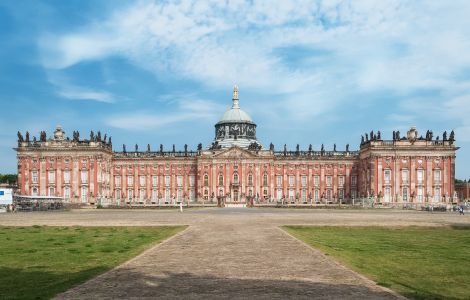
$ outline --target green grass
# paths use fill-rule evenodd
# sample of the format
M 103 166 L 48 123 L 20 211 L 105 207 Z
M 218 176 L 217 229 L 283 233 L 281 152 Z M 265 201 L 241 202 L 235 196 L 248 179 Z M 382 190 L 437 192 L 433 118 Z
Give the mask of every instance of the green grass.
M 31 227 L 10 227 L 0 226 L 0 299 L 47 299 L 112 268 L 135 256 L 154 245 L 184 229 L 186 226 L 136 227 L 51 227 L 35 225 Z
M 390 288 L 408 297 L 418 299 L 470 299 L 470 228 L 432 227 L 395 227 L 391 228 L 379 227 L 322 227 L 300 226 L 285 226 L 284 229 L 306 243 L 335 258 L 350 268 L 367 276 L 379 284 Z

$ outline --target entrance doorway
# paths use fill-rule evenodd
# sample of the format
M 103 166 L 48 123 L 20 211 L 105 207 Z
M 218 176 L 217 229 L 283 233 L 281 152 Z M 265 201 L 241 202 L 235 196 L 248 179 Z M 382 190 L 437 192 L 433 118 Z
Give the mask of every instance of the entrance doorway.
M 239 194 L 238 189 L 234 189 L 233 192 L 233 200 L 234 202 L 238 202 Z

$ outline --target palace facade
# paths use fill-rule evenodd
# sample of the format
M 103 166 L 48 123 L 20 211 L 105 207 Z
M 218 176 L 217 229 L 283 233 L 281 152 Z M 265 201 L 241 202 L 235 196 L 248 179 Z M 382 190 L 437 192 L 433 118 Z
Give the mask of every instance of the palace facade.
M 334 150 L 313 150 L 311 144 L 307 150 L 300 150 L 299 144 L 293 151 L 275 149 L 274 144 L 265 149 L 257 140 L 255 123 L 239 106 L 238 87 L 233 90 L 232 107 L 225 112 L 215 127 L 215 136 L 213 144 L 204 148 L 200 143 L 194 152 L 185 145 L 183 150 L 164 150 L 162 144 L 157 151 L 151 151 L 149 144 L 145 150 L 123 148 L 120 152 L 113 151 L 111 138 L 92 131 L 89 138 L 81 138 L 79 132 L 73 132 L 73 138 L 66 137 L 63 129 L 58 125 L 52 137 L 47 137 L 46 132 L 41 132 L 39 139 L 18 133 L 18 145 L 17 150 L 19 195 L 61 197 L 72 203 L 115 205 L 133 204 L 220 203 L 303 203 L 311 204 L 350 203 L 359 198 L 367 198 L 379 203 L 447 203 L 455 201 L 454 182 L 456 145 L 453 132 L 434 138 L 430 130 L 423 138 L 413 126 L 404 137 L 397 130 L 390 141 L 383 139 L 380 132 L 365 134 L 362 138 L 359 150 L 350 150 L 347 144 L 345 151 Z

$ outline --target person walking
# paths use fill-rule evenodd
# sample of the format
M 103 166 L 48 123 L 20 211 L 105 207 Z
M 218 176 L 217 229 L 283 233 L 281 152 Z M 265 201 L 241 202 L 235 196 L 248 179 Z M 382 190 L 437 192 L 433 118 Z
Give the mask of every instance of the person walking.
M 464 207 L 462 204 L 459 208 L 459 215 L 464 215 Z

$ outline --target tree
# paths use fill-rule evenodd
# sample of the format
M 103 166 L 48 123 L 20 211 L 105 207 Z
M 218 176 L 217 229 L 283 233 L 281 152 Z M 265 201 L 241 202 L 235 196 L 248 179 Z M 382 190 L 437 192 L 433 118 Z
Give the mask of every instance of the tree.
M 17 182 L 18 178 L 19 177 L 15 174 L 0 174 L 0 183 L 6 183 L 15 184 Z

